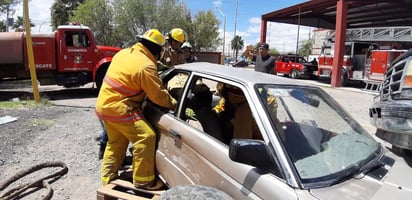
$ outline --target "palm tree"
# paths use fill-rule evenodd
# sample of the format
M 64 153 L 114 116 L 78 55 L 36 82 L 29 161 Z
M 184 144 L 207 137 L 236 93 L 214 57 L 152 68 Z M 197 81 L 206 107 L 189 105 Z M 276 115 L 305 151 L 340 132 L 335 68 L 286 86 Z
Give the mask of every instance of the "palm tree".
M 73 15 L 73 11 L 75 11 L 78 5 L 79 5 L 85 1 L 83 0 L 55 0 L 55 3 L 52 4 L 51 11 L 51 23 L 54 31 L 60 25 L 64 25 L 68 23 L 69 21 L 69 17 Z
M 231 41 L 231 49 L 235 51 L 235 62 L 237 61 L 238 53 L 239 50 L 243 49 L 244 45 L 244 41 L 241 37 L 241 36 L 236 35 Z
M 12 28 L 15 29 L 16 32 L 20 32 L 24 30 L 25 30 L 24 22 L 24 18 L 22 16 L 18 16 L 16 21 L 13 25 Z M 35 26 L 29 19 L 30 27 L 34 27 Z
M 312 41 L 310 40 L 306 40 L 301 42 L 301 45 L 299 49 L 299 55 L 306 56 L 310 55 L 312 51 Z
M 0 21 L 0 32 L 5 32 L 6 30 L 6 25 L 4 21 Z

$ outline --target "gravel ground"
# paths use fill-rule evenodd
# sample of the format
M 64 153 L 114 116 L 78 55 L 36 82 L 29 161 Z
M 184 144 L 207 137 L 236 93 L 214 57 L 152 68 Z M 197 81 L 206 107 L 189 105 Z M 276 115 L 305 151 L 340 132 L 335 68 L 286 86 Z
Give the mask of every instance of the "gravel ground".
M 52 199 L 96 199 L 96 191 L 100 185 L 99 173 L 100 163 L 97 158 L 98 144 L 95 138 L 99 136 L 101 132 L 101 128 L 99 123 L 94 114 L 94 108 L 65 106 L 43 105 L 29 106 L 16 109 L 0 109 L 0 117 L 7 116 L 18 117 L 17 121 L 12 122 L 0 125 L 0 184 L 18 172 L 39 164 L 54 161 L 64 162 L 68 168 L 68 173 L 51 183 L 54 193 Z M 0 192 L 0 197 L 5 192 L 24 183 L 31 182 L 47 175 L 52 174 L 62 169 L 59 167 L 47 168 L 38 171 L 19 180 Z M 48 192 L 44 189 L 30 194 L 22 199 L 40 199 Z
M 60 90 L 54 93 L 43 93 L 42 96 L 50 98 L 51 105 L 26 106 L 15 109 L 8 109 L 0 108 L 0 117 L 6 116 L 19 117 L 16 121 L 0 125 L 0 184 L 18 172 L 36 165 L 52 161 L 62 162 L 68 166 L 68 173 L 51 183 L 54 193 L 52 199 L 96 199 L 96 191 L 100 186 L 100 162 L 97 158 L 98 143 L 95 139 L 100 135 L 102 130 L 98 121 L 94 114 L 94 105 L 96 94 L 90 91 L 90 87 L 82 90 L 73 90 L 66 94 L 61 94 Z M 358 89 L 337 89 L 321 86 L 331 95 L 364 127 L 373 135 L 375 130 L 368 122 L 368 108 L 373 101 L 374 94 L 362 92 Z M 57 171 L 62 168 L 48 168 L 41 170 L 14 183 L 0 192 L 0 196 L 11 189 L 21 184 L 33 181 Z M 20 98 L 31 94 L 4 93 L 0 89 L 0 102 L 12 98 L 16 95 Z M 21 199 L 40 199 L 47 191 L 43 189 L 29 194 Z M 47 92 L 51 88 L 41 88 Z M 70 96 L 70 98 L 64 97 L 64 95 Z M 71 98 L 77 95 L 76 99 Z

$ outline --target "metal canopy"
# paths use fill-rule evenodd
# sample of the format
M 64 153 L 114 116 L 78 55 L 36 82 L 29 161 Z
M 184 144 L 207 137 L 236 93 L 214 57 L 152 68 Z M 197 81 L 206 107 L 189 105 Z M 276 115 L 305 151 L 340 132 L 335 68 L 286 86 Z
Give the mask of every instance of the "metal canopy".
M 395 26 L 412 26 L 412 0 L 346 0 L 348 5 L 347 16 L 347 24 L 346 28 L 384 27 Z M 334 30 L 336 22 L 336 7 L 338 0 L 313 0 L 262 15 L 262 21 L 286 23 L 313 27 L 330 29 Z M 299 21 L 299 13 L 300 15 L 300 24 Z
M 277 22 L 335 30 L 335 45 L 336 53 L 333 62 L 331 86 L 336 87 L 340 86 L 341 75 L 342 71 L 341 69 L 343 58 L 343 54 L 346 30 L 350 29 L 374 27 L 409 26 L 412 24 L 412 0 L 312 0 L 273 12 L 262 15 L 261 34 L 261 43 L 266 41 L 267 22 Z

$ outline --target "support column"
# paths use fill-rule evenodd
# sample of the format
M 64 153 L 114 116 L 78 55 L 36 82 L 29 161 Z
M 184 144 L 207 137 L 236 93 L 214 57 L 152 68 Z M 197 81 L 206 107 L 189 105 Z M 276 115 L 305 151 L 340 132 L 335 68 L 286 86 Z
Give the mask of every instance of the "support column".
M 339 87 L 341 86 L 341 82 L 342 68 L 344 52 L 346 36 L 347 13 L 348 8 L 347 1 L 348 0 L 338 0 L 337 5 L 336 12 L 336 16 L 335 39 L 335 49 L 333 63 L 331 82 L 331 86 L 334 87 Z
M 267 20 L 262 20 L 261 23 L 261 29 L 260 42 L 266 42 L 267 26 Z

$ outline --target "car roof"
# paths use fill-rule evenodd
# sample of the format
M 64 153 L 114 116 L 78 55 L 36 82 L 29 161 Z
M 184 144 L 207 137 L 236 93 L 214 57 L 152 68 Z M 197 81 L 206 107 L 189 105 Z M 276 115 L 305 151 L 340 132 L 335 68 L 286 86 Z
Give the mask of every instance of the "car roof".
M 187 70 L 204 74 L 206 74 L 217 77 L 227 78 L 233 80 L 237 82 L 246 84 L 252 86 L 256 84 L 269 84 L 288 85 L 292 85 L 307 86 L 308 84 L 303 82 L 299 80 L 286 78 L 267 73 L 257 72 L 252 69 L 232 67 L 227 65 L 223 65 L 205 62 L 193 62 L 195 63 L 190 63 L 178 65 L 175 66 L 176 69 L 180 69 Z

